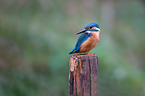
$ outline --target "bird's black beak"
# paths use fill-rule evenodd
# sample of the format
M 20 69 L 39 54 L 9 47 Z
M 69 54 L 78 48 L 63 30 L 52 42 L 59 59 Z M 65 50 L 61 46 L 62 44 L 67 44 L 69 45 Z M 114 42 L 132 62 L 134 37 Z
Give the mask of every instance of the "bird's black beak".
M 79 34 L 83 33 L 87 31 L 88 30 L 85 29 L 81 30 L 81 31 L 76 33 L 76 35 Z

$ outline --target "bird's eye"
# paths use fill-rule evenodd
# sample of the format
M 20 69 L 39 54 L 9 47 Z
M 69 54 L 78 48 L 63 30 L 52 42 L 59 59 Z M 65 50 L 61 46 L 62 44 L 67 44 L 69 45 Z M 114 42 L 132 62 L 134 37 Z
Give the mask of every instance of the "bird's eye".
M 94 27 L 88 27 L 85 29 L 89 30 Z
M 92 28 L 94 27 L 90 27 L 90 29 Z

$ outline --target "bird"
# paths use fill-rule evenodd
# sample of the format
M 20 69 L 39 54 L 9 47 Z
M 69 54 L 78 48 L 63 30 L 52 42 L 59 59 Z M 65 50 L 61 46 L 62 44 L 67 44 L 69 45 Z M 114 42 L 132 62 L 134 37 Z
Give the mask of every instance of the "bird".
M 100 39 L 100 28 L 98 24 L 94 22 L 87 24 L 84 28 L 84 29 L 79 32 L 76 33 L 76 35 L 81 34 L 80 38 L 79 36 L 77 43 L 76 41 L 76 44 L 74 48 L 69 54 L 78 53 L 86 53 L 86 55 L 93 55 L 88 53 L 91 49 L 92 49 L 99 43 Z

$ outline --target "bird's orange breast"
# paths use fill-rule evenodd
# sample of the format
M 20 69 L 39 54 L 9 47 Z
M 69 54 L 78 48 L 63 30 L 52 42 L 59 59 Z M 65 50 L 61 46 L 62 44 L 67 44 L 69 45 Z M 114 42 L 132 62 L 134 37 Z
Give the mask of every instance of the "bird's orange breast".
M 86 41 L 84 41 L 80 47 L 79 53 L 80 52 L 81 53 L 88 52 L 92 49 L 99 43 L 100 39 L 100 31 L 96 31 L 98 32 L 91 32 L 92 34 L 91 38 L 90 36 Z

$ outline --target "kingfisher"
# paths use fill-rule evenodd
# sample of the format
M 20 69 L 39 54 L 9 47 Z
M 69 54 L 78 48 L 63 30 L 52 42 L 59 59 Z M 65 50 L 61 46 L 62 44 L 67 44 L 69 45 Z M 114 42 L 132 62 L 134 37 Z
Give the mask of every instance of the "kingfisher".
M 92 49 L 99 43 L 100 39 L 100 28 L 98 24 L 94 22 L 91 23 L 87 24 L 84 28 L 84 29 L 79 32 L 75 33 L 77 34 L 75 35 L 80 34 L 82 35 L 79 37 L 77 42 L 76 43 L 75 47 L 74 48 L 69 54 L 78 53 L 86 53 L 86 55 L 93 55 L 88 53 L 91 49 Z

